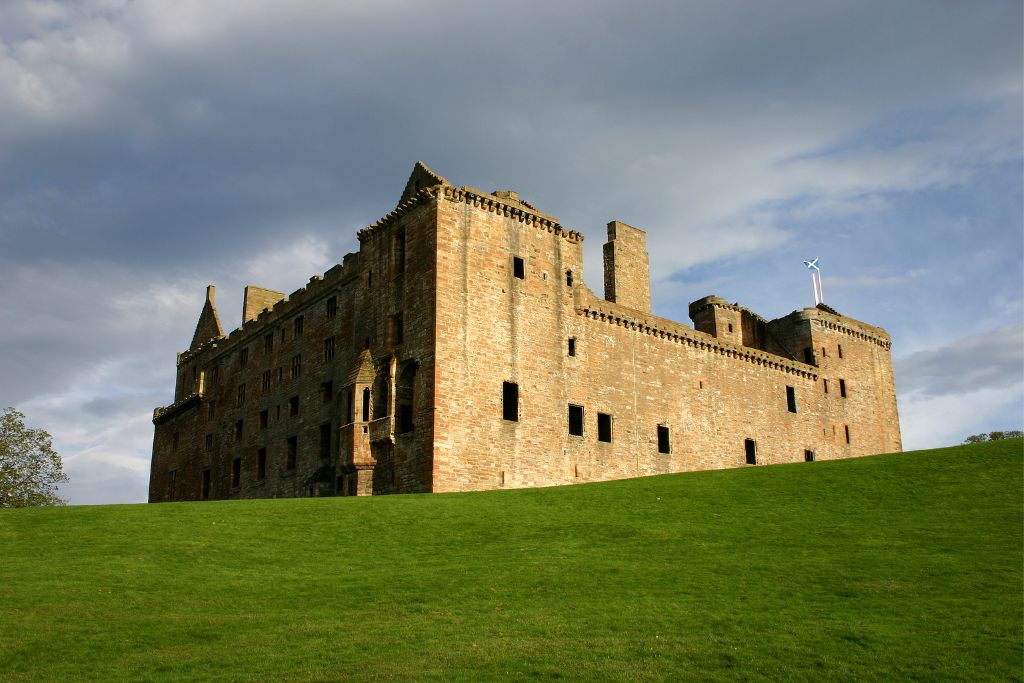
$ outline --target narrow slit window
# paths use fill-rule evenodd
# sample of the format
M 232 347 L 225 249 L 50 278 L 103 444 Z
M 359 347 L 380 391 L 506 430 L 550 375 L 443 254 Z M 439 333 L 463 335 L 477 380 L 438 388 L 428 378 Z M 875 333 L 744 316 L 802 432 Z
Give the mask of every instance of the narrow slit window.
M 568 409 L 568 431 L 569 435 L 578 436 L 583 436 L 584 432 L 584 410 L 583 406 L 569 404 Z
M 728 332 L 731 333 L 733 332 L 733 325 L 732 323 L 728 323 L 727 329 L 728 327 Z
M 271 370 L 267 370 L 262 373 L 261 386 L 261 392 L 266 393 L 270 390 L 271 384 Z
M 241 464 L 241 458 L 235 457 L 232 462 L 231 479 L 231 488 L 237 488 L 240 486 Z
M 244 426 L 243 420 L 239 419 L 241 420 L 236 421 L 235 428 L 235 440 L 237 441 L 243 439 L 243 424 Z
M 297 460 L 297 437 L 293 436 L 287 439 L 286 444 L 286 452 L 285 467 L 286 471 L 291 471 L 295 469 Z
M 838 356 L 841 360 L 843 357 L 843 350 L 841 344 L 838 344 L 837 347 Z
M 845 440 L 847 444 L 851 443 L 850 429 L 848 425 L 844 425 L 845 436 Z
M 398 345 L 402 344 L 404 341 L 404 320 L 402 314 L 397 314 L 392 317 L 392 332 L 393 344 Z
M 576 337 L 568 337 L 568 356 L 572 357 L 576 356 Z
M 323 403 L 327 403 L 333 400 L 334 396 L 334 392 L 333 381 L 326 381 L 321 384 L 321 398 Z
M 267 453 L 266 448 L 261 448 L 257 451 L 256 474 L 257 481 L 261 481 L 265 479 L 266 475 L 266 463 Z
M 324 360 L 328 362 L 333 361 L 335 357 L 335 336 L 330 336 L 324 340 Z
M 180 436 L 179 432 L 174 432 L 172 436 L 172 452 L 176 452 L 179 446 Z
M 264 336 L 264 349 L 266 354 L 272 353 L 274 346 L 274 336 L 272 332 Z
M 566 286 L 572 287 L 574 283 L 574 278 L 572 270 L 566 270 Z
M 329 460 L 332 452 L 332 426 L 329 422 L 321 425 L 320 430 L 320 459 Z
M 299 316 L 294 319 L 293 328 L 294 326 L 294 336 L 298 337 L 302 336 L 303 332 L 303 325 L 304 321 L 303 316 Z
M 657 425 L 658 452 L 662 454 L 671 454 L 670 435 L 669 426 L 664 425 Z
M 202 471 L 202 479 L 200 497 L 203 500 L 209 499 L 211 490 L 211 472 L 208 468 Z
M 237 394 L 237 406 L 242 406 L 245 401 L 245 383 L 238 385 Z
M 213 434 L 205 434 L 205 450 L 209 452 L 213 450 Z
M 292 357 L 291 366 L 291 378 L 298 378 L 301 373 L 301 355 L 296 355 Z
M 791 386 L 786 386 L 787 407 L 789 412 L 793 413 L 797 413 L 797 406 L 796 399 L 795 388 Z
M 745 462 L 749 465 L 756 465 L 756 444 L 755 440 L 747 438 L 744 443 L 745 447 Z
M 845 379 L 839 379 L 840 396 L 843 398 L 847 398 L 847 389 Z
M 362 421 L 366 422 L 369 421 L 370 413 L 370 401 L 371 397 L 369 388 L 364 388 L 362 392 Z
M 299 396 L 294 396 L 289 399 L 289 416 L 297 416 L 299 413 Z
M 249 352 L 249 348 L 243 348 L 239 353 L 239 363 L 240 367 L 245 368 L 248 364 Z
M 813 462 L 815 459 L 815 454 L 813 450 L 807 449 L 804 453 L 804 458 L 805 462 Z
M 513 273 L 515 278 L 521 279 L 525 279 L 525 265 L 524 260 L 520 257 L 513 257 Z
M 598 413 L 597 419 L 598 433 L 598 441 L 608 443 L 612 442 L 612 417 L 610 414 Z
M 509 382 L 503 382 L 503 419 L 507 421 L 517 422 L 519 419 L 519 389 L 518 384 Z
M 269 409 L 265 409 L 260 412 L 259 419 L 259 425 L 261 430 L 268 428 L 269 418 Z
M 827 394 L 829 393 L 829 388 L 828 381 L 827 379 L 823 379 L 823 385 L 824 393 Z
M 331 296 L 326 301 L 326 318 L 331 319 L 335 318 L 337 313 L 337 296 Z

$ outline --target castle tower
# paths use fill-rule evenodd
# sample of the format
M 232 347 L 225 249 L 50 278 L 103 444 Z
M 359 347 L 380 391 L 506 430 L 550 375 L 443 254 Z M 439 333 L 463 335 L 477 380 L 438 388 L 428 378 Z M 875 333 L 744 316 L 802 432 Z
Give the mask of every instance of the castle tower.
M 604 261 L 604 288 L 606 300 L 646 313 L 651 311 L 649 260 L 646 244 L 646 232 L 618 221 L 612 221 L 607 224 L 608 241 L 603 245 Z

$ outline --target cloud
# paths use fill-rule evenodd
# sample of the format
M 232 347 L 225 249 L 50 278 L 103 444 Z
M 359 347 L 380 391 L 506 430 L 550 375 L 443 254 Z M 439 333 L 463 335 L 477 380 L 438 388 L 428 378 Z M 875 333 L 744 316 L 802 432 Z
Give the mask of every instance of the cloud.
M 999 389 L 1024 384 L 1024 326 L 1016 325 L 993 330 L 987 333 L 969 336 L 941 348 L 917 352 L 896 360 L 895 369 L 898 390 L 907 401 L 956 394 L 963 394 L 984 389 Z

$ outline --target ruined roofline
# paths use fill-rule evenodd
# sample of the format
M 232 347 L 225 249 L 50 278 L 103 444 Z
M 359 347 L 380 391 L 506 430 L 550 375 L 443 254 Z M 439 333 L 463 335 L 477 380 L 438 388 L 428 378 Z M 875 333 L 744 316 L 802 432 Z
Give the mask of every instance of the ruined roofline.
M 736 303 L 729 304 L 726 300 L 714 295 L 710 295 L 697 300 L 689 304 L 688 313 L 692 320 L 694 315 L 706 309 L 715 307 L 719 308 L 747 314 L 751 316 L 758 321 L 766 324 L 770 321 L 749 309 Z
M 854 338 L 872 343 L 887 351 L 891 349 L 891 337 L 887 331 L 883 329 L 841 314 L 828 312 L 816 307 L 811 307 L 789 314 L 804 317 L 823 328 L 845 334 Z
M 209 340 L 199 347 L 178 354 L 178 365 L 187 362 L 204 353 L 213 349 L 217 349 L 216 357 L 229 353 L 239 345 L 256 336 L 267 327 L 278 323 L 283 319 L 295 313 L 295 309 L 314 302 L 319 298 L 325 298 L 335 291 L 334 287 L 358 278 L 352 263 L 357 254 L 347 254 L 342 264 L 337 264 L 321 275 L 312 276 L 305 287 L 300 288 L 268 308 L 264 309 L 254 318 L 244 322 L 229 334 Z
M 581 243 L 584 238 L 583 233 L 563 227 L 555 217 L 540 211 L 527 202 L 513 198 L 511 192 L 489 193 L 467 186 L 457 188 L 444 178 L 432 171 L 423 162 L 418 162 L 409 181 L 414 177 L 427 178 L 436 182 L 430 186 L 414 190 L 408 184 L 399 203 L 393 210 L 372 224 L 358 231 L 357 235 L 361 243 L 368 239 L 376 232 L 394 222 L 419 205 L 435 199 L 462 203 L 517 219 L 521 222 L 541 228 L 573 242 Z
M 577 290 L 582 295 L 577 298 L 576 313 L 581 316 L 632 329 L 644 334 L 697 348 L 709 352 L 728 356 L 798 376 L 818 380 L 817 369 L 813 366 L 768 352 L 717 338 L 689 327 L 681 323 L 649 314 L 598 298 L 582 284 Z

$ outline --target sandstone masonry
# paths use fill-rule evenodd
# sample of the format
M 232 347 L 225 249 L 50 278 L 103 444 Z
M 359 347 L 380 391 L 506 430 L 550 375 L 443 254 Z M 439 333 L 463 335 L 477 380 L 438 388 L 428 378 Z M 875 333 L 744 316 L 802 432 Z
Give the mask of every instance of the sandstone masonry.
M 224 335 L 211 285 L 190 348 L 178 356 L 174 403 L 156 410 L 149 500 L 356 495 L 545 486 L 693 470 L 849 457 L 901 449 L 888 333 L 820 305 L 771 321 L 712 295 L 689 305 L 693 327 L 652 315 L 646 234 L 622 222 L 610 222 L 604 252 L 604 300 L 582 284 L 582 236 L 508 191 L 489 192 L 454 186 L 421 163 L 416 166 L 394 211 L 359 233 L 360 250 L 290 295 L 253 286 L 246 287 L 242 327 Z

